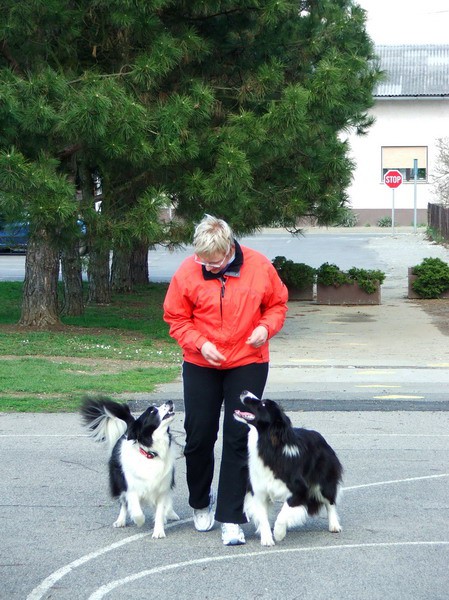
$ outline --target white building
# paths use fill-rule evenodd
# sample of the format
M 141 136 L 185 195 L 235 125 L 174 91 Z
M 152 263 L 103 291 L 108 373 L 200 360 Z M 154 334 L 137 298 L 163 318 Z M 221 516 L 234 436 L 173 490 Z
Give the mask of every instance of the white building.
M 383 82 L 378 85 L 374 93 L 376 105 L 369 111 L 375 118 L 375 123 L 369 130 L 368 136 L 350 136 L 351 156 L 357 164 L 352 184 L 348 191 L 351 207 L 358 216 L 358 225 L 375 225 L 380 218 L 393 217 L 393 191 L 384 182 L 384 174 L 393 168 L 402 172 L 403 182 L 394 192 L 394 222 L 399 225 L 413 225 L 416 207 L 417 225 L 427 224 L 427 204 L 437 200 L 433 194 L 432 183 L 437 153 L 436 143 L 439 138 L 449 137 L 449 45 L 402 45 L 398 46 L 376 46 L 376 53 L 380 59 L 380 66 L 386 76 Z M 417 158 L 417 185 L 414 179 L 414 162 Z

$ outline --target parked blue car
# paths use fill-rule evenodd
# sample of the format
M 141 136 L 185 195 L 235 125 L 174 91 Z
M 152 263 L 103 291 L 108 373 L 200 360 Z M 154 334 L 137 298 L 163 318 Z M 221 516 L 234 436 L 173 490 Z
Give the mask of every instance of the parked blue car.
M 26 252 L 29 235 L 29 228 L 28 223 L 21 223 L 19 222 L 6 224 L 0 222 L 0 252 Z M 81 235 L 79 245 L 79 252 L 81 256 L 83 256 L 88 253 L 86 241 L 86 227 L 83 221 L 79 220 L 77 222 Z
M 6 224 L 4 223 L 0 225 L 0 252 L 22 252 L 26 251 L 29 233 L 28 224 L 26 223 L 12 223 Z

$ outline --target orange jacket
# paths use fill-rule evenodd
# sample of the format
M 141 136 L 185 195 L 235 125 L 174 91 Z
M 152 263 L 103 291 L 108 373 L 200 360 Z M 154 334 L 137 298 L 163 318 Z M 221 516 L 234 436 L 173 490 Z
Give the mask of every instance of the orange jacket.
M 241 247 L 243 254 L 243 262 L 238 273 L 227 273 L 220 279 L 205 279 L 200 265 L 195 262 L 193 256 L 185 259 L 174 275 L 169 286 L 164 303 L 164 320 L 170 325 L 170 334 L 180 345 L 183 351 L 184 360 L 199 366 L 212 367 L 201 353 L 201 347 L 207 341 L 214 343 L 217 348 L 227 359 L 217 368 L 226 369 L 253 363 L 269 362 L 269 346 L 268 341 L 258 349 L 245 343 L 256 326 L 263 325 L 268 329 L 268 340 L 281 329 L 285 320 L 287 309 L 288 292 L 270 261 L 260 253 L 247 247 Z

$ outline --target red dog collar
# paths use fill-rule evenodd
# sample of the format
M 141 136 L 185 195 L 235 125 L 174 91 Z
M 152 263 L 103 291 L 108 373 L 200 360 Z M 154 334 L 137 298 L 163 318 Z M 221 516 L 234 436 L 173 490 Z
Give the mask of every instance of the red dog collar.
M 158 456 L 157 453 L 151 451 L 147 451 L 140 447 L 139 446 L 139 450 L 142 455 L 143 455 L 148 459 L 152 459 Z

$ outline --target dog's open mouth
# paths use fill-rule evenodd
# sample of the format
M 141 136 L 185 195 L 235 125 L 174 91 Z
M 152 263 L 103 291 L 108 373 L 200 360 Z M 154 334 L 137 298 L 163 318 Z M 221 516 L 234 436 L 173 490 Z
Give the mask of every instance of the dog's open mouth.
M 245 420 L 246 421 L 251 421 L 255 419 L 255 417 L 252 413 L 248 412 L 243 412 L 239 410 L 235 410 L 233 414 L 240 418 Z
M 162 420 L 164 420 L 168 418 L 173 417 L 175 414 L 175 412 L 172 408 L 170 411 L 165 414 Z

